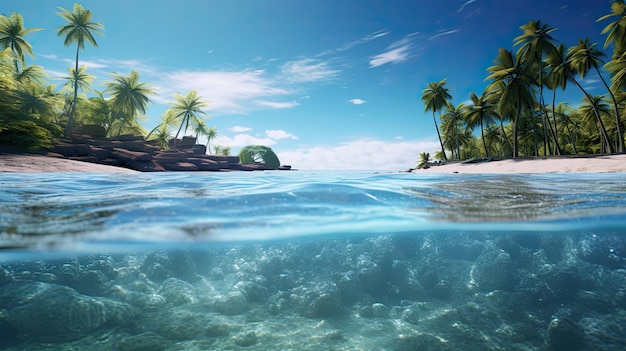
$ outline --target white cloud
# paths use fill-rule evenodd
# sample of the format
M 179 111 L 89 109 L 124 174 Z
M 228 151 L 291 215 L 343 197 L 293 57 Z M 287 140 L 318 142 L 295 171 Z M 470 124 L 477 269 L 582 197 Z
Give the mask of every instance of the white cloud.
M 332 69 L 328 62 L 305 58 L 307 59 L 303 59 L 294 61 L 289 61 L 282 66 L 282 72 L 286 81 L 293 83 L 304 83 L 325 81 L 334 79 L 341 70 Z
M 392 63 L 399 63 L 404 61 L 408 59 L 411 55 L 411 51 L 414 45 L 413 42 L 413 37 L 417 36 L 420 32 L 415 32 L 407 35 L 403 38 L 394 42 L 387 47 L 386 51 L 380 54 L 373 56 L 369 63 L 371 68 L 379 67 L 385 64 Z
M 366 101 L 358 98 L 353 98 L 355 99 L 350 99 L 349 102 L 355 105 L 361 105 L 366 103 Z
M 249 145 L 259 145 L 270 146 L 275 144 L 276 140 L 269 138 L 261 138 L 257 137 L 247 134 L 238 134 L 233 137 L 221 136 L 216 137 L 212 142 L 213 145 L 225 145 L 233 147 L 241 147 Z
M 344 51 L 348 50 L 357 45 L 366 43 L 378 38 L 385 36 L 391 32 L 387 31 L 384 31 L 380 30 L 382 31 L 377 31 L 370 34 L 358 40 L 345 44 L 341 47 L 336 50 L 339 51 Z
M 476 0 L 469 0 L 467 1 L 461 5 L 462 6 L 458 9 L 457 13 L 458 13 L 462 12 L 465 8 L 466 7 L 472 3 L 476 2 Z
M 430 41 L 440 37 L 456 33 L 460 31 L 459 29 L 454 29 L 456 30 L 451 30 L 443 32 L 441 32 L 432 36 L 429 39 L 428 37 L 428 41 Z
M 165 75 L 159 87 L 162 96 L 168 97 L 177 92 L 184 94 L 191 90 L 196 90 L 207 101 L 211 101 L 207 109 L 224 113 L 244 113 L 264 107 L 277 108 L 268 104 L 259 104 L 258 101 L 264 98 L 287 95 L 293 93 L 288 89 L 277 85 L 273 80 L 264 77 L 264 74 L 257 71 L 189 71 L 181 70 Z
M 275 140 L 286 139 L 294 139 L 292 140 L 298 139 L 298 137 L 294 135 L 283 130 L 266 130 L 265 133 L 268 137 Z
M 230 130 L 236 133 L 242 133 L 253 130 L 252 129 L 252 128 L 240 126 L 235 126 L 231 128 L 230 129 Z
M 268 107 L 276 109 L 281 109 L 292 108 L 299 105 L 298 103 L 294 101 L 288 102 L 280 102 L 270 101 L 260 100 L 256 100 L 255 103 L 261 106 Z
M 385 64 L 392 63 L 398 63 L 406 60 L 409 56 L 409 46 L 405 45 L 394 49 L 389 50 L 383 53 L 376 55 L 371 59 L 369 63 L 371 68 L 379 67 Z
M 377 140 L 357 140 L 337 145 L 320 146 L 307 149 L 290 150 L 277 152 L 282 164 L 288 164 L 298 169 L 360 170 L 405 170 L 416 166 L 420 152 L 428 152 L 432 154 L 438 149 L 439 145 L 437 141 L 403 141 L 385 142 Z

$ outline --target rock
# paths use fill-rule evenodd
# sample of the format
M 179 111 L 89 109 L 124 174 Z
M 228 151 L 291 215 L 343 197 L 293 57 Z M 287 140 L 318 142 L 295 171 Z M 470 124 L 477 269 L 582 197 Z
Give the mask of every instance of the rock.
M 372 315 L 376 318 L 388 318 L 389 316 L 389 312 L 387 306 L 381 303 L 375 303 L 371 305 L 372 311 Z
M 513 263 L 509 254 L 500 249 L 495 249 L 481 254 L 475 262 L 470 272 L 471 284 L 476 286 L 480 291 L 485 292 L 496 290 L 510 291 L 514 288 L 516 279 L 514 273 Z
M 157 293 L 165 298 L 166 302 L 176 306 L 186 304 L 192 304 L 198 301 L 197 295 L 194 287 L 190 284 L 186 282 L 176 278 L 168 278 L 162 283 L 157 292 Z
M 406 310 L 403 311 L 402 315 L 402 319 L 407 322 L 411 324 L 419 324 L 420 312 L 417 308 L 413 306 L 409 306 Z
M 177 163 L 169 164 L 165 164 L 161 165 L 167 170 L 170 171 L 197 171 L 198 167 L 192 163 L 186 162 L 175 162 Z
M 204 331 L 206 336 L 211 337 L 218 337 L 225 336 L 229 335 L 230 331 L 230 327 L 228 324 L 224 323 L 212 322 L 214 323 L 210 323 L 206 326 Z
M 583 328 L 568 316 L 563 317 L 554 317 L 549 323 L 547 331 L 547 339 L 546 341 L 551 350 L 558 351 L 574 351 L 582 349 L 584 338 Z
M 144 172 L 162 172 L 167 170 L 161 165 L 154 161 L 130 161 L 125 165 L 129 168 L 137 171 Z
M 626 268 L 626 240 L 620 235 L 602 235 L 590 234 L 582 238 L 579 244 L 579 252 L 582 260 L 592 263 L 602 265 L 611 268 Z
M 4 269 L 5 268 L 0 267 L 0 287 L 10 282 L 14 281 L 14 279 L 10 273 Z
M 249 302 L 264 302 L 268 299 L 269 295 L 268 291 L 266 288 L 255 282 L 249 281 L 242 281 L 235 284 L 235 288 L 239 289 L 245 293 Z
M 113 148 L 110 157 L 119 160 L 124 163 L 129 163 L 135 161 L 151 161 L 152 159 L 151 154 L 144 152 L 130 151 L 126 149 L 118 148 Z
M 257 336 L 255 331 L 245 331 L 247 332 L 242 332 L 233 337 L 233 341 L 236 345 L 240 346 L 245 347 L 251 346 L 257 343 Z
M 411 351 L 415 350 L 424 351 L 446 351 L 451 349 L 445 342 L 438 338 L 432 335 L 428 334 L 418 333 L 413 333 L 415 334 L 401 335 L 397 342 L 397 346 L 392 349 L 399 351 Z
M 103 296 L 111 285 L 109 280 L 101 271 L 97 270 L 89 270 L 83 272 L 79 274 L 75 282 L 71 286 L 79 292 L 83 294 L 95 296 Z
M 140 334 L 127 337 L 121 339 L 115 346 L 117 351 L 161 351 L 166 350 L 169 346 L 167 340 L 160 336 L 152 332 L 146 332 Z
M 218 297 L 214 303 L 214 308 L 219 312 L 225 315 L 239 315 L 247 310 L 247 297 L 240 291 L 232 291 L 225 295 Z
M 106 129 L 103 127 L 99 125 L 93 125 L 87 124 L 89 125 L 83 125 L 76 131 L 82 134 L 85 134 L 93 138 L 102 138 L 106 137 Z
M 14 295 L 14 304 L 8 311 L 8 323 L 17 330 L 23 336 L 33 340 L 56 342 L 76 340 L 85 336 L 104 324 L 107 320 L 105 304 L 98 300 L 78 293 L 74 289 L 64 286 L 38 282 L 15 282 L 4 285 L 2 295 Z M 4 298 L 0 297 L 0 301 Z

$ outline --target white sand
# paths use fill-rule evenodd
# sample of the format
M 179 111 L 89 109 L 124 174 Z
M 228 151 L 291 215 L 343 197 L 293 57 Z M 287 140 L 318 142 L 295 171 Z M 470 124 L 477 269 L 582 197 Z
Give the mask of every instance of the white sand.
M 432 166 L 427 169 L 417 169 L 412 172 L 419 173 L 461 173 L 470 174 L 529 173 L 605 173 L 626 172 L 626 155 L 622 154 L 618 155 L 589 157 L 560 157 L 511 159 L 494 161 L 487 161 L 475 163 L 452 163 L 439 166 Z
M 5 172 L 25 172 L 29 173 L 40 172 L 86 172 L 109 173 L 136 173 L 136 171 L 124 168 L 71 160 L 40 155 L 22 154 L 4 154 L 0 153 L 0 173 Z

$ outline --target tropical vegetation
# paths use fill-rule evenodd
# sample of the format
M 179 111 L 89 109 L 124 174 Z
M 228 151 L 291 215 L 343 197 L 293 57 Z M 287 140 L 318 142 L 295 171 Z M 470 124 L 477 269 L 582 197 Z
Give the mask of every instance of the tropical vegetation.
M 264 163 L 265 168 L 272 169 L 278 169 L 280 166 L 280 162 L 277 156 L 271 148 L 266 146 L 258 145 L 250 145 L 241 149 L 238 155 L 240 160 L 240 163 L 244 164 L 249 163 Z
M 51 80 L 46 74 L 43 67 L 26 63 L 26 54 L 34 57 L 33 48 L 25 37 L 44 28 L 25 28 L 24 19 L 18 12 L 8 16 L 0 14 L 0 144 L 29 149 L 50 148 L 58 137 L 69 136 L 87 124 L 101 126 L 106 132 L 107 138 L 125 134 L 141 135 L 163 148 L 169 148 L 172 138 L 178 138 L 181 133 L 194 132 L 196 138 L 204 135 L 207 139 L 207 148 L 211 151 L 210 143 L 218 136 L 216 128 L 207 126 L 208 114 L 202 109 L 208 105 L 193 89 L 184 95 L 176 94 L 170 108 L 163 114 L 161 122 L 151 131 L 147 132 L 139 122 L 146 119 L 147 109 L 158 92 L 151 84 L 141 80 L 139 72 L 131 70 L 128 74 L 110 73 L 110 80 L 100 84 L 104 89 L 100 91 L 94 88 L 95 76 L 89 72 L 87 66 L 79 64 L 79 52 L 85 50 L 86 44 L 99 47 L 94 34 L 103 35 L 104 25 L 93 21 L 93 13 L 76 2 L 71 11 L 60 7 L 57 13 L 66 23 L 56 28 L 58 36 L 63 38 L 65 46 L 76 46 L 75 56 L 72 67 L 67 68 L 67 76 Z M 220 145 L 219 153 L 230 153 L 230 147 Z M 62 83 L 55 86 L 54 81 Z
M 599 18 L 598 22 L 610 21 L 601 33 L 606 35 L 603 49 L 612 49 L 612 55 L 608 62 L 604 52 L 586 37 L 568 47 L 556 38 L 557 30 L 539 20 L 532 20 L 520 27 L 522 33 L 513 40 L 513 50 L 499 48 L 492 66 L 487 68 L 486 87 L 483 92 L 471 93 L 467 102 L 454 106 L 447 79 L 427 84 L 421 95 L 425 111 L 431 112 L 441 147 L 435 154 L 436 159 L 445 160 L 449 158 L 459 160 L 480 157 L 509 157 L 575 154 L 622 153 L 626 151 L 624 139 L 626 98 L 626 1 L 616 0 L 611 5 L 609 14 Z M 557 99 L 559 92 L 573 85 L 582 95 L 577 107 Z M 604 94 L 593 95 L 583 85 L 583 81 L 588 74 L 597 75 L 604 88 Z M 423 167 L 427 165 L 426 153 L 421 153 L 418 164 Z

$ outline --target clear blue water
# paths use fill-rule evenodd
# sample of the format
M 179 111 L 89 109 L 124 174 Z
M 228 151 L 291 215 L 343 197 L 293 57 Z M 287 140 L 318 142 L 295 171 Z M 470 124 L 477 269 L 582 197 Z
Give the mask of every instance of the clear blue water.
M 0 174 L 0 341 L 0 350 L 41 349 L 43 342 L 55 349 L 141 349 L 135 343 L 147 342 L 146 350 L 201 350 L 205 349 L 292 350 L 449 350 L 536 350 L 549 345 L 552 349 L 591 350 L 620 350 L 626 341 L 619 336 L 626 317 L 626 174 L 448 175 L 377 172 L 294 172 L 113 174 L 70 173 Z M 81 305 L 76 328 L 71 332 L 34 322 L 43 320 L 29 309 L 36 290 L 56 316 L 55 306 Z M 559 341 L 558 321 L 574 321 L 564 339 Z M 584 341 L 584 347 L 568 345 L 566 340 Z M 32 333 L 43 328 L 52 331 L 39 337 Z M 181 323 L 194 332 L 178 334 Z M 93 316 L 103 304 L 103 315 Z M 93 324 L 86 327 L 81 315 Z M 165 327 L 155 320 L 169 321 Z
M 505 175 L 429 175 L 398 173 L 348 172 L 243 172 L 238 173 L 98 174 L 71 173 L 65 174 L 1 174 L 0 182 L 0 248 L 74 249 L 98 249 L 98 245 L 118 246 L 160 244 L 178 244 L 221 241 L 284 239 L 301 236 L 354 234 L 361 235 L 437 230 L 539 230 L 562 231 L 585 228 L 622 227 L 626 225 L 626 174 Z

